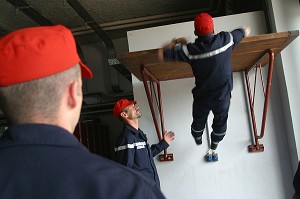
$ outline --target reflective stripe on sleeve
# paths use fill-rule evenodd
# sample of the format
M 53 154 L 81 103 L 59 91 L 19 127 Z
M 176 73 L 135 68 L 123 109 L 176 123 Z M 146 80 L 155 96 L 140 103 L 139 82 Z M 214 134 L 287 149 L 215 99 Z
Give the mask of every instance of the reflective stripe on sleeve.
M 115 147 L 115 152 L 127 149 L 133 149 L 134 147 L 138 147 L 136 148 L 139 149 L 145 148 L 146 144 L 146 142 L 135 142 L 137 143 L 123 145 L 121 146 Z

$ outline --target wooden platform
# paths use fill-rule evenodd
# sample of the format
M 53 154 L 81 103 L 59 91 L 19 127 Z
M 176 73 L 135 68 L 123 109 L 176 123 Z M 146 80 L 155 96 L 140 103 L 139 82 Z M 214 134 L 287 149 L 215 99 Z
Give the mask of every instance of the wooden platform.
M 299 30 L 293 31 L 265 34 L 254 36 L 244 38 L 236 47 L 233 52 L 232 59 L 233 71 L 236 72 L 244 71 L 253 66 L 256 62 L 266 51 L 270 49 L 274 52 L 275 56 L 279 53 L 295 39 L 299 35 Z M 160 61 L 158 54 L 158 49 L 149 50 L 127 53 L 118 55 L 117 59 L 135 76 L 141 81 L 142 81 L 140 70 L 140 66 L 144 65 L 157 80 L 162 81 L 185 78 L 193 77 L 192 71 L 190 65 L 185 62 L 175 61 L 171 60 L 167 61 Z M 263 67 L 268 63 L 268 59 L 266 58 L 262 62 Z

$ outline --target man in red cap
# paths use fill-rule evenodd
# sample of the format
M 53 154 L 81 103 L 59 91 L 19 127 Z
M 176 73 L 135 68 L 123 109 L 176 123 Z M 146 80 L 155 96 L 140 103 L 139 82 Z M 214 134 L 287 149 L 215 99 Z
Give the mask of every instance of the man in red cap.
M 164 137 L 158 144 L 154 144 L 149 146 L 147 137 L 145 133 L 139 128 L 138 120 L 142 115 L 140 111 L 138 106 L 136 106 L 136 101 L 130 101 L 126 99 L 118 100 L 113 109 L 113 113 L 115 117 L 116 117 L 124 123 L 124 128 L 120 134 L 115 146 L 116 158 L 118 162 L 129 167 L 134 169 L 138 171 L 142 174 L 147 178 L 154 181 L 160 189 L 160 183 L 158 175 L 155 164 L 153 158 L 155 156 L 168 147 L 174 138 L 175 134 L 171 131 L 164 133 Z
M 211 145 L 206 155 L 206 161 L 218 161 L 218 155 L 216 151 L 218 144 L 225 136 L 227 128 L 227 120 L 230 103 L 231 93 L 233 86 L 232 70 L 231 57 L 233 48 L 246 36 L 250 34 L 250 28 L 239 28 L 227 33 L 223 31 L 217 34 L 214 34 L 214 25 L 212 17 L 207 13 L 200 13 L 194 20 L 194 34 L 198 37 L 194 43 L 187 43 L 186 38 L 179 38 L 174 40 L 159 50 L 160 57 L 167 59 L 174 59 L 188 62 L 191 65 L 193 73 L 195 77 L 195 86 L 192 90 L 193 98 L 193 121 L 191 127 L 191 132 L 197 145 L 201 145 L 203 132 L 206 124 L 209 112 L 212 111 L 214 115 L 213 123 L 212 125 L 213 131 L 211 134 Z
M 82 77 L 91 79 L 92 73 L 89 68 L 82 63 L 77 53 L 75 41 L 71 31 L 62 25 L 56 25 L 21 29 L 11 33 L 0 39 L 0 108 L 8 119 L 10 126 L 0 139 L 0 198 L 21 199 L 38 199 L 97 198 L 137 198 L 164 198 L 159 189 L 146 179 L 142 178 L 140 174 L 107 159 L 92 154 L 72 135 L 79 118 L 82 102 Z

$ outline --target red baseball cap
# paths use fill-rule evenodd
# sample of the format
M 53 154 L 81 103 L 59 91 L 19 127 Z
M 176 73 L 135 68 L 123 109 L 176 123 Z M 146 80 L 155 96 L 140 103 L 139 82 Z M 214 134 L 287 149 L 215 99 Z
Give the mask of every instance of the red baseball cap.
M 82 78 L 92 78 L 92 71 L 81 61 L 77 52 L 75 40 L 70 30 L 62 25 L 56 25 L 54 26 L 45 26 L 26 28 L 15 31 L 7 35 L 0 39 L 0 86 L 7 86 L 46 77 L 61 72 L 70 68 L 79 63 L 81 67 Z
M 115 117 L 119 117 L 119 116 L 123 109 L 130 105 L 138 103 L 135 101 L 130 101 L 126 99 L 121 99 L 117 101 L 113 109 L 113 113 Z
M 212 17 L 207 13 L 202 13 L 195 17 L 194 21 L 195 33 L 199 35 L 212 33 L 214 29 L 214 23 Z

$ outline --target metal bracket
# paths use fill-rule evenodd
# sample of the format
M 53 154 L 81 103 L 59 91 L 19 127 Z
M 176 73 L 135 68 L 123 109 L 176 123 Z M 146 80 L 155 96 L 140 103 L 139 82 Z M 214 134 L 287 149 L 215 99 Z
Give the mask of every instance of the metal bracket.
M 165 155 L 159 155 L 159 159 L 161 162 L 168 161 L 174 161 L 174 157 L 173 154 L 165 154 L 167 155 L 163 154 Z
M 262 139 L 264 135 L 266 122 L 267 113 L 268 109 L 268 105 L 270 94 L 271 84 L 272 80 L 272 76 L 274 65 L 274 53 L 273 51 L 269 49 L 262 55 L 254 65 L 246 70 L 245 71 L 245 76 L 247 88 L 248 97 L 250 109 L 251 116 L 252 126 L 254 137 L 253 137 L 255 142 L 252 144 L 248 146 L 249 153 L 250 152 L 263 152 L 264 148 L 263 144 L 259 144 L 259 139 Z M 260 131 L 259 135 L 256 123 L 256 119 L 254 109 L 254 105 L 256 86 L 257 74 L 257 70 L 259 69 L 260 71 L 260 75 L 262 83 L 263 90 L 265 98 L 264 103 L 263 113 Z M 269 58 L 269 64 L 267 81 L 267 85 L 265 87 L 263 80 L 261 69 L 261 63 L 265 58 Z M 249 71 L 253 69 L 255 66 L 256 72 L 255 74 L 254 91 L 252 95 L 251 90 L 249 76 Z
M 163 115 L 162 102 L 160 86 L 160 82 L 151 74 L 149 70 L 142 65 L 141 64 L 140 69 L 140 70 L 145 90 L 152 115 L 157 134 L 159 140 L 161 141 L 163 136 L 165 132 L 164 120 Z M 167 154 L 167 149 L 164 150 L 164 155 L 160 155 L 159 158 L 160 161 L 173 161 L 174 159 L 173 154 Z M 156 112 L 154 108 L 154 99 L 155 97 L 157 107 L 159 112 L 159 116 L 161 128 L 161 130 L 159 126 L 158 119 Z M 154 82 L 156 85 L 156 90 L 154 87 Z M 154 92 L 151 94 L 150 90 Z M 148 80 L 149 82 L 149 84 L 148 85 Z M 150 89 L 149 86 L 150 83 Z

